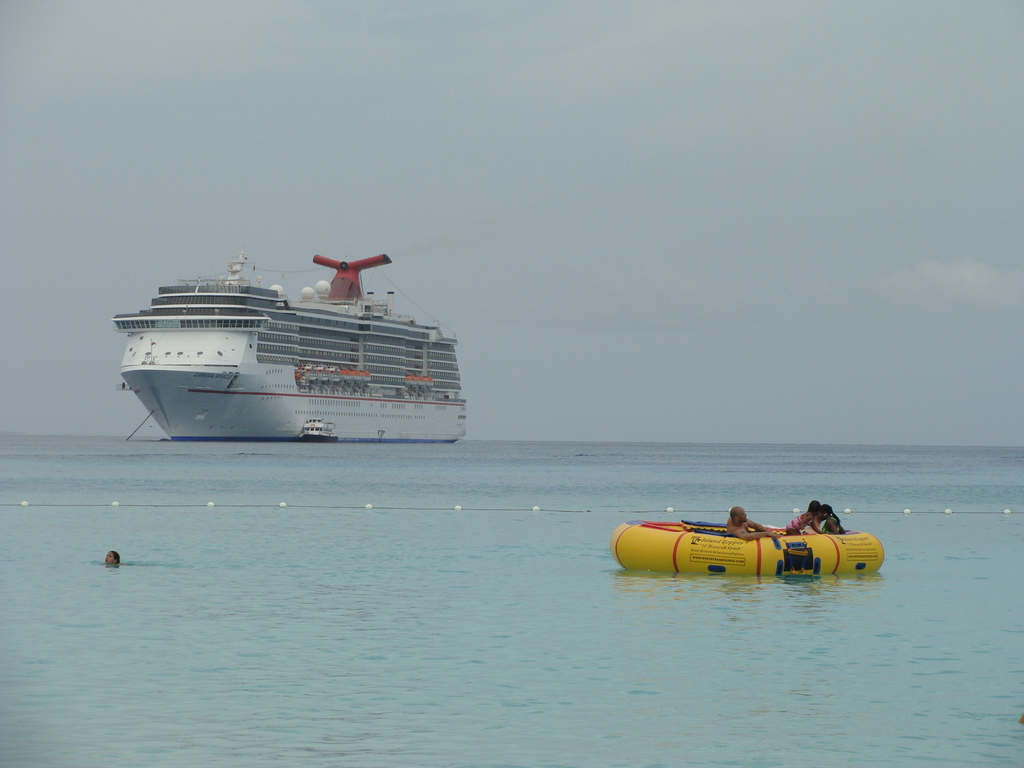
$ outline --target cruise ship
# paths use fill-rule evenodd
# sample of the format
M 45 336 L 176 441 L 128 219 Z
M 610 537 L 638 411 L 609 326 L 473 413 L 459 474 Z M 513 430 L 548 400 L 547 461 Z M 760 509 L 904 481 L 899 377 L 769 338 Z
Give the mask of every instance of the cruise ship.
M 245 276 L 255 270 L 244 252 L 228 263 L 227 274 L 216 278 L 178 281 L 177 285 L 160 287 L 149 309 L 113 317 L 116 330 L 128 335 L 121 367 L 122 389 L 134 392 L 154 420 L 174 440 L 301 440 L 308 423 L 333 423 L 338 441 L 453 442 L 465 436 L 466 402 L 462 397 L 454 334 L 447 336 L 439 325 L 421 325 L 412 317 L 395 313 L 393 290 L 383 300 L 362 291 L 361 271 L 392 263 L 386 254 L 349 262 L 314 256 L 313 263 L 335 271 L 332 279 L 301 290 L 298 301 L 290 302 L 282 286 L 260 287 Z

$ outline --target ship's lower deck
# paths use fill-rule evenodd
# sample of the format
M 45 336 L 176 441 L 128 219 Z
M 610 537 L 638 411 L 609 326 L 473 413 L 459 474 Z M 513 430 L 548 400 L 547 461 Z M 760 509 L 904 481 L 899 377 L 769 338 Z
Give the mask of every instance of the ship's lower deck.
M 122 376 L 160 426 L 173 440 L 242 441 L 297 441 L 307 419 L 318 418 L 333 422 L 340 442 L 454 442 L 465 435 L 466 406 L 464 402 L 407 398 L 387 398 L 368 395 L 303 393 L 295 386 L 293 369 L 254 363 L 236 368 L 148 365 L 122 367 Z

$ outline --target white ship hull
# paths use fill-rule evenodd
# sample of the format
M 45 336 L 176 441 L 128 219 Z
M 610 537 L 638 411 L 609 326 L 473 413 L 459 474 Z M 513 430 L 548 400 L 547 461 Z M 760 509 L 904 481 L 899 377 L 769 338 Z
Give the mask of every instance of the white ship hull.
M 175 370 L 153 366 L 137 366 L 122 369 L 123 378 L 163 430 L 174 440 L 222 440 L 287 441 L 298 440 L 304 424 L 310 418 L 330 419 L 335 425 L 335 433 L 340 441 L 407 442 L 454 442 L 465 435 L 464 417 L 465 405 L 331 395 L 309 395 L 296 392 L 290 374 L 240 373 L 235 369 L 209 367 L 199 370 L 187 367 Z
M 140 342 L 130 341 L 121 365 L 121 376 L 163 430 L 174 440 L 216 440 L 297 441 L 307 420 L 317 418 L 333 422 L 339 441 L 408 442 L 453 442 L 465 436 L 465 403 L 415 399 L 300 392 L 291 367 L 258 363 L 255 358 L 256 334 L 242 331 L 172 330 L 145 333 Z M 206 363 L 214 357 L 224 365 Z

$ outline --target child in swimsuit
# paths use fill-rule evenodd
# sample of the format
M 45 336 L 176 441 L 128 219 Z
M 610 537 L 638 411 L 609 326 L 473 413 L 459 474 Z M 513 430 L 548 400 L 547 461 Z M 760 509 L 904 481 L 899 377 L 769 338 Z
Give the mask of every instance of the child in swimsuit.
M 819 524 L 824 533 L 837 534 L 846 534 L 847 532 L 842 525 L 838 517 L 830 505 L 824 503 L 820 509 L 819 518 L 818 516 Z
M 822 531 L 818 524 L 818 520 L 821 510 L 821 504 L 816 500 L 812 500 L 810 503 L 806 512 L 801 514 L 789 522 L 786 527 L 786 533 L 790 535 L 798 535 L 802 533 L 804 528 L 809 526 L 814 533 L 821 535 Z

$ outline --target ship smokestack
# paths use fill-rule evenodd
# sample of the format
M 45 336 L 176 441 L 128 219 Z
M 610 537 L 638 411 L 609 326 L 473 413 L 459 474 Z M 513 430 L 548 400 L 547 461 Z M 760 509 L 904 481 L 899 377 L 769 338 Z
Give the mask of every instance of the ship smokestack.
M 360 272 L 365 269 L 392 263 L 391 259 L 385 254 L 351 262 L 338 261 L 318 255 L 313 256 L 313 263 L 337 270 L 331 284 L 331 288 L 327 297 L 327 301 L 348 301 L 357 300 L 363 297 Z

